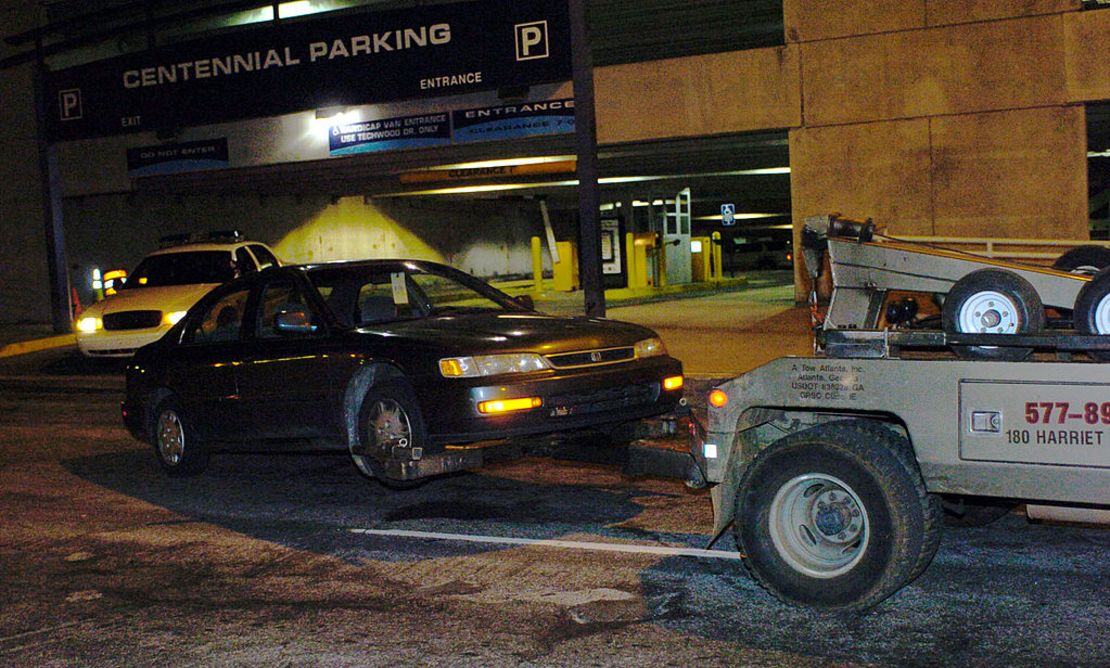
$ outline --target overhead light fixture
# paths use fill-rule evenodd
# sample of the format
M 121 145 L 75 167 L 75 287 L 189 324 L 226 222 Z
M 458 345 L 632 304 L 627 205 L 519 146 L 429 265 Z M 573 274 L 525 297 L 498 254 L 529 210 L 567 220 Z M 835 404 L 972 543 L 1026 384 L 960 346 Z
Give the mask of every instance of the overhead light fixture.
M 343 106 L 331 106 L 320 108 L 315 110 L 315 118 L 318 120 L 331 119 L 343 114 L 345 110 Z
M 733 217 L 737 220 L 750 220 L 772 218 L 787 216 L 792 215 L 788 213 L 735 213 Z M 721 221 L 723 217 L 719 214 L 696 216 L 693 220 L 710 221 Z
M 489 184 L 478 186 L 467 186 L 422 190 L 384 194 L 379 197 L 398 197 L 436 195 L 449 195 L 529 189 L 561 187 L 577 187 L 579 183 L 578 179 L 560 181 L 544 182 Z M 787 174 L 790 173 L 790 167 L 780 167 L 691 174 L 612 177 L 598 178 L 599 184 L 604 185 L 671 180 L 685 180 L 708 177 Z M 483 161 L 450 165 L 443 165 L 423 171 L 428 172 L 442 170 L 476 169 L 491 167 L 530 164 L 538 163 L 526 162 Z M 560 158 L 552 156 L 540 158 L 517 158 L 504 160 L 548 161 Z M 664 204 L 663 200 L 655 200 L 651 204 L 657 206 Z M 633 206 L 646 206 L 646 203 L 637 204 L 633 202 Z M 564 158 L 574 156 L 560 156 Z
M 439 165 L 428 167 L 425 171 L 444 171 L 468 169 L 477 169 L 553 163 L 572 161 L 576 160 L 576 155 L 557 155 L 555 156 L 541 156 L 519 157 Z

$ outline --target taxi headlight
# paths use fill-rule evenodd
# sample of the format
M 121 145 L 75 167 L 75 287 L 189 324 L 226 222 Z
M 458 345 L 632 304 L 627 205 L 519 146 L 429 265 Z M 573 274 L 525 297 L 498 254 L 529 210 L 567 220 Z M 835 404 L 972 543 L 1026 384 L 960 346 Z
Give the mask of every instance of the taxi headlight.
M 645 358 L 659 356 L 665 356 L 667 352 L 662 340 L 657 337 L 647 338 L 634 344 L 635 358 Z
M 524 373 L 549 369 L 551 365 L 546 359 L 536 353 L 514 353 L 505 354 L 465 357 L 444 358 L 439 361 L 439 366 L 442 376 L 452 378 L 463 378 L 491 376 L 514 373 Z
M 164 323 L 171 326 L 176 324 L 186 315 L 187 311 L 176 311 L 174 312 L 170 312 L 165 314 L 163 319 Z
M 77 329 L 83 333 L 92 333 L 103 328 L 102 320 L 100 318 L 92 317 L 85 317 L 77 320 Z

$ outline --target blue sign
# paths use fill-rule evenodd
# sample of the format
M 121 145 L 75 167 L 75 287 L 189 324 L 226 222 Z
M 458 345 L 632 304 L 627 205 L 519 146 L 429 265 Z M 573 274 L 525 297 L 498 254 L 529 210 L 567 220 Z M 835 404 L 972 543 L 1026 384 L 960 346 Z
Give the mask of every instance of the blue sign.
M 348 155 L 358 153 L 429 147 L 451 144 L 449 117 L 447 113 L 432 114 L 377 120 L 333 126 L 329 135 L 329 149 L 331 155 Z
M 735 224 L 735 204 L 731 203 L 726 203 L 721 205 L 721 221 L 724 226 L 731 226 Z
M 446 4 L 423 5 L 379 12 L 330 12 L 314 17 L 243 29 L 51 72 L 48 79 L 49 130 L 52 139 L 65 140 L 189 126 L 338 106 L 453 95 L 570 80 L 571 66 L 568 7 L 565 0 L 484 0 Z
M 137 177 L 201 170 L 225 168 L 229 166 L 228 142 L 226 138 L 131 148 L 127 150 L 128 177 Z
M 559 99 L 470 109 L 453 112 L 454 141 L 458 143 L 519 138 L 543 135 L 573 133 L 575 129 L 574 99 Z

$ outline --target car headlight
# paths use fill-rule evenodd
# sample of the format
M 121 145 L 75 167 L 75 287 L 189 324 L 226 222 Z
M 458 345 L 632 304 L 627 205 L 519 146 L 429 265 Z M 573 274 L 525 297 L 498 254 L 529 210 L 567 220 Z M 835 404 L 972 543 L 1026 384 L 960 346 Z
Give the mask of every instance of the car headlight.
M 82 318 L 77 321 L 77 329 L 83 333 L 93 333 L 103 328 L 103 321 L 99 318 L 90 316 Z
M 442 376 L 452 378 L 462 378 L 491 376 L 513 373 L 524 373 L 543 370 L 552 368 L 550 363 L 540 355 L 533 353 L 514 353 L 479 356 L 446 358 L 439 360 L 439 366 Z
M 665 356 L 667 352 L 662 340 L 657 337 L 653 337 L 639 341 L 634 344 L 635 358 L 645 358 L 659 356 Z
M 174 312 L 170 312 L 165 314 L 163 319 L 164 323 L 171 326 L 176 324 L 186 315 L 187 311 L 176 311 Z

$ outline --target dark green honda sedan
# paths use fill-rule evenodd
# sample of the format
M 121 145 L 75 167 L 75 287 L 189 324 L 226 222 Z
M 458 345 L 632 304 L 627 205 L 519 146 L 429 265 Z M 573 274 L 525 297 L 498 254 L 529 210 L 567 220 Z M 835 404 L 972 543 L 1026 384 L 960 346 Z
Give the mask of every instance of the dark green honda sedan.
M 378 260 L 271 268 L 221 286 L 202 299 L 161 340 L 139 349 L 127 371 L 127 396 L 121 407 L 124 421 L 134 437 L 152 444 L 164 470 L 173 476 L 199 473 L 213 451 L 283 449 L 297 446 L 348 451 L 361 472 L 393 485 L 480 464 L 479 450 L 452 446 L 523 436 L 611 426 L 672 411 L 682 399 L 682 364 L 668 355 L 660 339 L 649 329 L 612 320 L 548 316 L 456 269 L 425 261 Z

